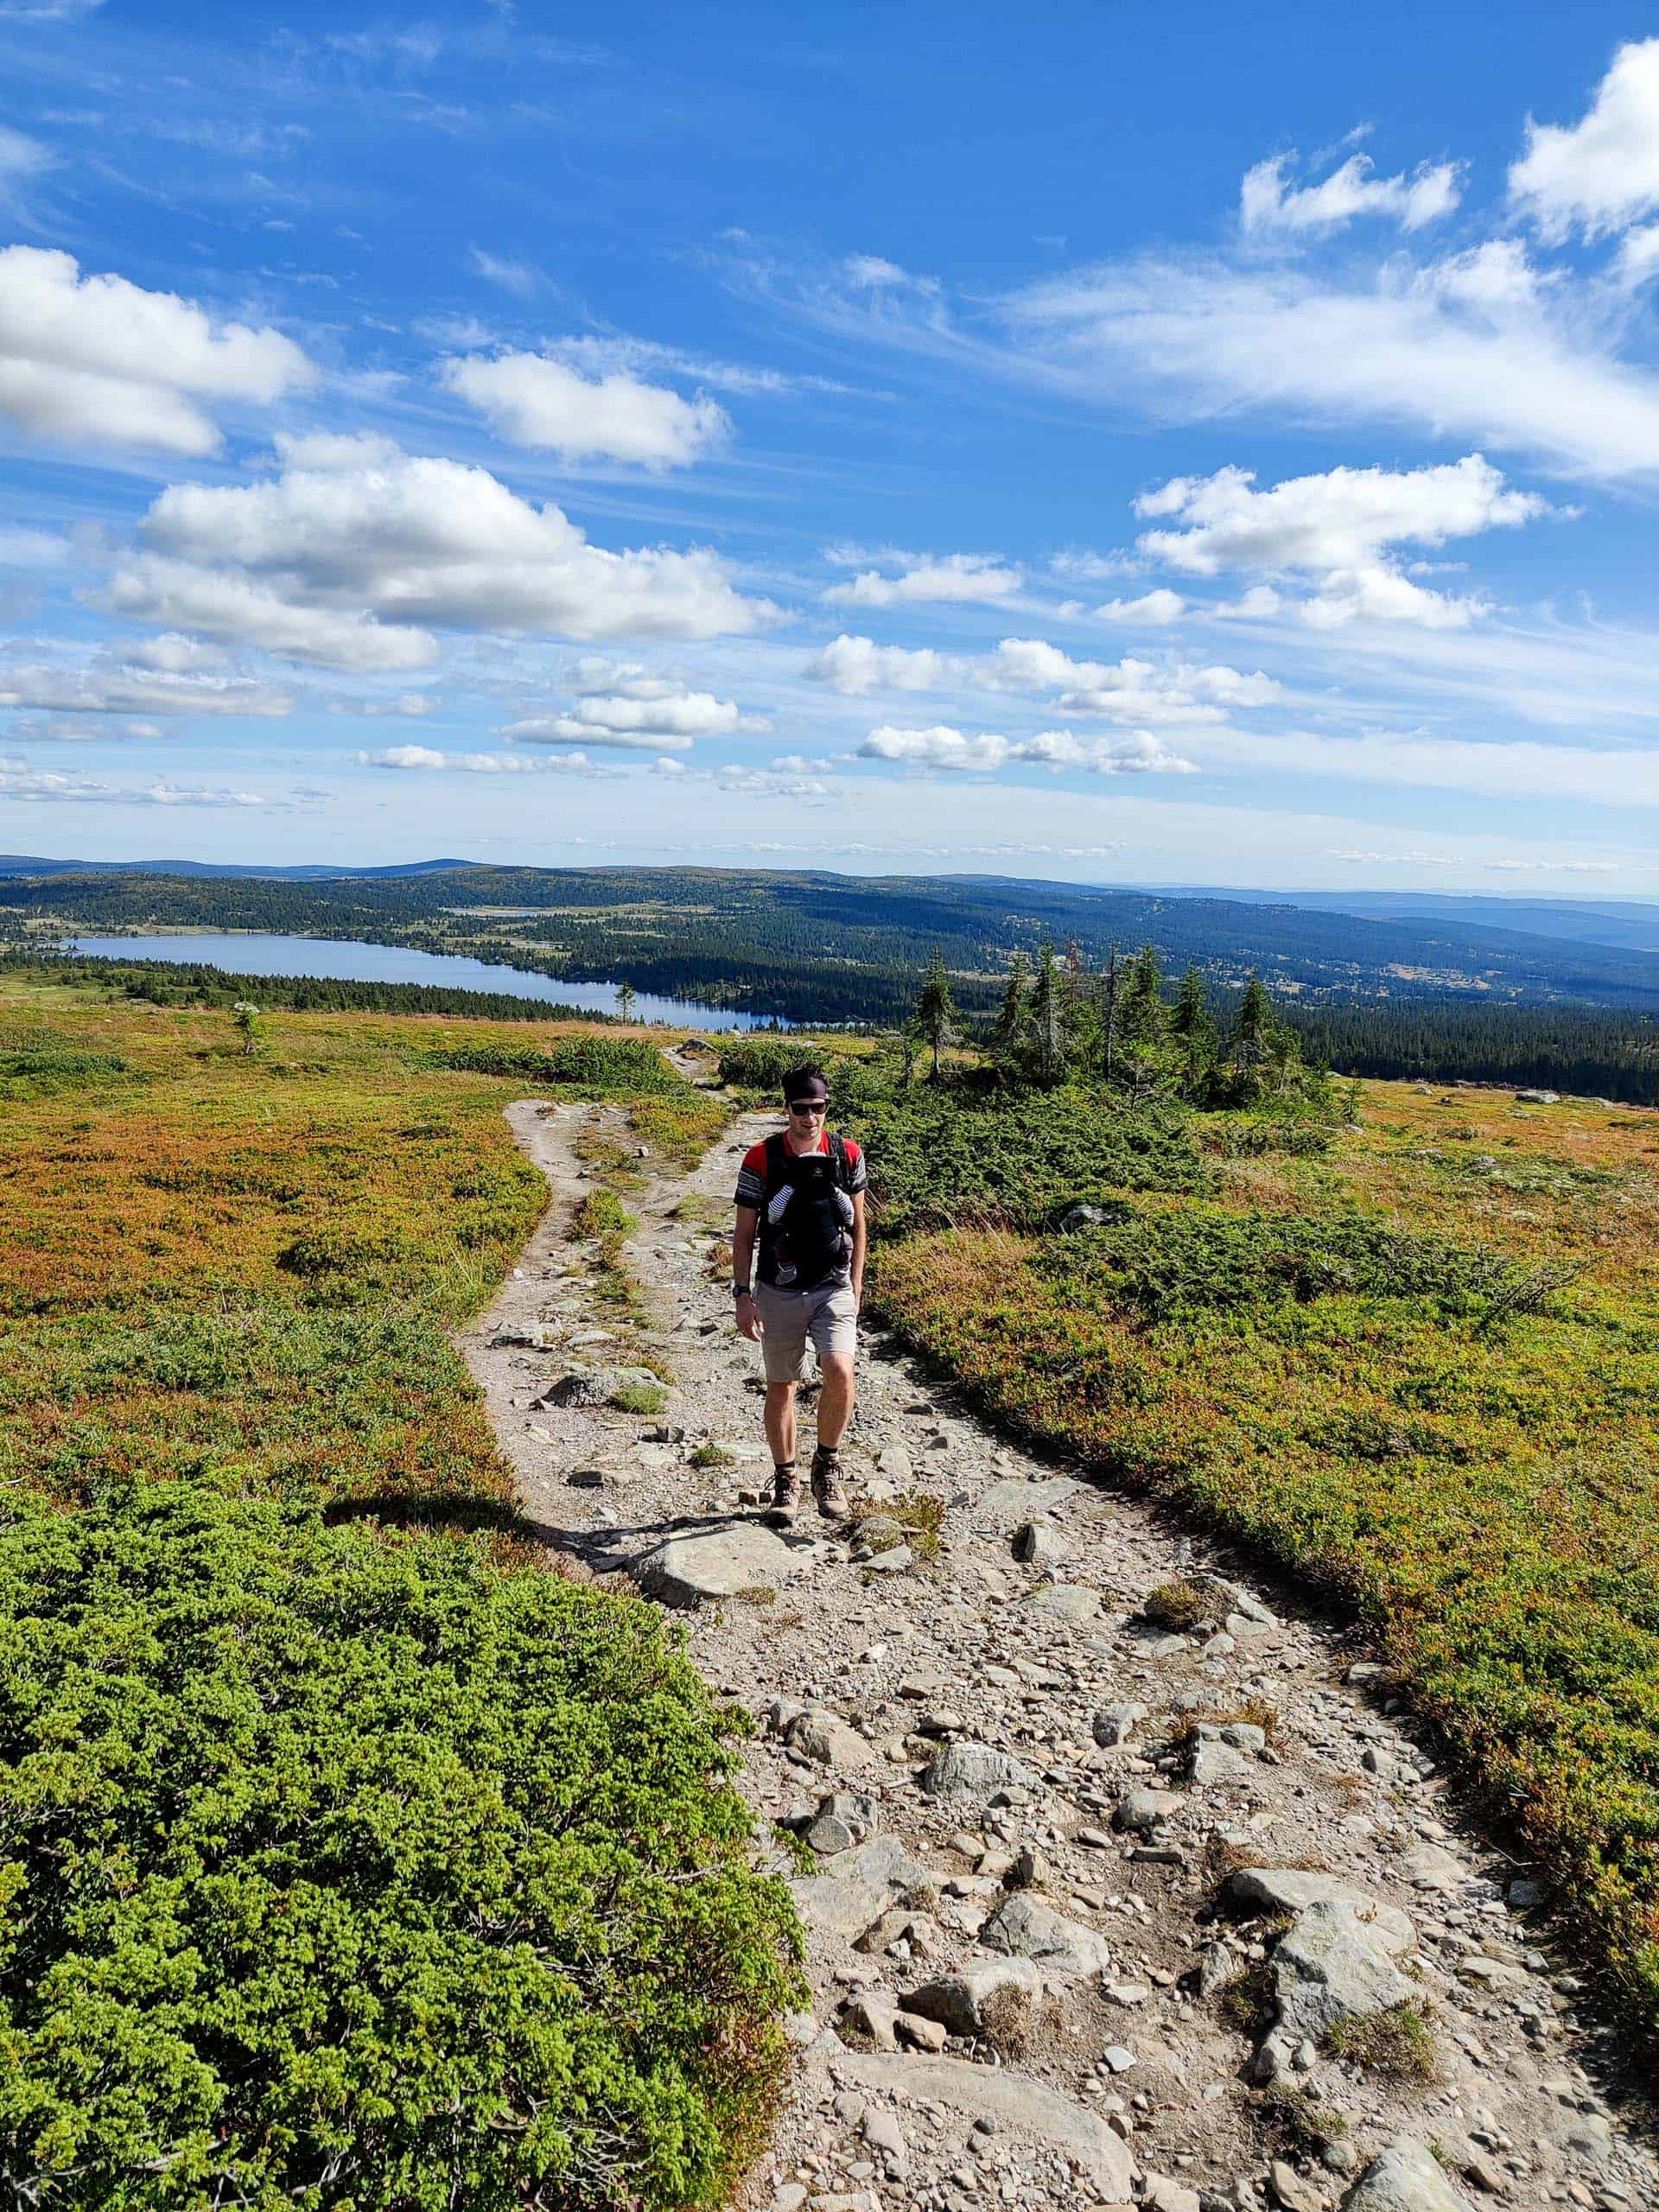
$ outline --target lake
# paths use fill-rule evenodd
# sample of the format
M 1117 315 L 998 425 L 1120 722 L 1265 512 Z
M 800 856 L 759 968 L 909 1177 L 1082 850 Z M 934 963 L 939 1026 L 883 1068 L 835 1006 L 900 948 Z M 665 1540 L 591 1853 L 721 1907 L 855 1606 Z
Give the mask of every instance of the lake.
M 568 982 L 461 955 L 432 954 L 411 948 L 270 933 L 203 932 L 149 936 L 76 936 L 66 941 L 77 952 L 109 958 L 208 964 L 233 973 L 418 984 L 499 993 L 607 1014 L 618 1012 L 615 983 Z M 637 991 L 632 1014 L 636 1020 L 721 1030 L 748 1030 L 771 1026 L 769 1018 Z

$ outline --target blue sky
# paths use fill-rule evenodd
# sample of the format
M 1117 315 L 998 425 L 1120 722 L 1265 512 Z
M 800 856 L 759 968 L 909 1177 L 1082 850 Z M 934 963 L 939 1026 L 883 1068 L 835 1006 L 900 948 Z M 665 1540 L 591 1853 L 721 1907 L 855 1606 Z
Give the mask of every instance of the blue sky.
M 504 0 L 432 12 L 236 11 L 125 0 L 0 0 L 0 849 L 99 857 L 652 861 L 1011 873 L 1091 880 L 1659 895 L 1659 628 L 1652 527 L 1659 471 L 1659 41 L 1628 9 L 1444 7 L 1222 6 L 548 9 Z

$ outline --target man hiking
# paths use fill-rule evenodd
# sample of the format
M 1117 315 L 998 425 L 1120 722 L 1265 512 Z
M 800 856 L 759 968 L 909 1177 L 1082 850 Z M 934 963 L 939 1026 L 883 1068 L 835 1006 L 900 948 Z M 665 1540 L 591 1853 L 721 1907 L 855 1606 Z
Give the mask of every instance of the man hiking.
M 808 1339 L 817 1352 L 821 1380 L 810 1488 L 820 1514 L 842 1520 L 849 1510 L 838 1453 L 854 1406 L 855 1333 L 865 1261 L 867 1172 L 860 1147 L 827 1130 L 828 1090 L 822 1069 L 808 1064 L 785 1077 L 785 1128 L 747 1152 L 737 1181 L 732 1252 L 735 1319 L 741 1333 L 762 1345 L 766 1378 L 765 1427 L 776 1471 L 769 1520 L 782 1527 L 795 1520 L 803 1489 L 797 1466 L 797 1386 L 805 1376 Z

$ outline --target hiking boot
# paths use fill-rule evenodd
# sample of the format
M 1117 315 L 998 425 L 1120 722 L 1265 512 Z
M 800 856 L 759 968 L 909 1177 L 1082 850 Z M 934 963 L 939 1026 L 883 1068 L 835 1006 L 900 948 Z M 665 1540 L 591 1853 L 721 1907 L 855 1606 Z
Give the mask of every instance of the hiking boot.
M 773 1526 L 788 1527 L 793 1523 L 803 1499 L 803 1484 L 798 1467 L 791 1464 L 775 1467 L 772 1501 L 765 1518 Z
M 815 1452 L 811 1471 L 811 1490 L 820 1514 L 827 1519 L 843 1520 L 849 1517 L 850 1508 L 837 1452 L 820 1448 Z

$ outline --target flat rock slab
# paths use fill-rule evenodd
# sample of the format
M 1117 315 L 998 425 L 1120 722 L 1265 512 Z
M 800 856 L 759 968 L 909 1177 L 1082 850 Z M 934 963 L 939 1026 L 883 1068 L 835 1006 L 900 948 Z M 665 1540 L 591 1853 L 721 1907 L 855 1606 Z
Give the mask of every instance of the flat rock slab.
M 789 1885 L 802 1918 L 819 1931 L 855 1941 L 895 1905 L 931 1904 L 934 1894 L 932 1878 L 895 1835 L 881 1835 L 850 1850 L 827 1858 L 817 1873 L 791 1878 Z
M 1408 1914 L 1332 1874 L 1300 1869 L 1245 1868 L 1233 1874 L 1230 1891 L 1235 1899 L 1268 1912 L 1296 1914 L 1314 1904 L 1336 1904 L 1347 1906 L 1390 1956 L 1402 1956 L 1414 1948 L 1417 1935 Z
M 970 2118 L 986 2117 L 1013 2138 L 1057 2152 L 1079 2166 L 1100 2198 L 1113 2205 L 1130 2202 L 1134 2167 L 1128 2147 L 1097 2116 L 1037 2079 L 1010 2068 L 992 2068 L 954 2058 L 853 2052 L 827 2038 L 830 2047 L 823 2053 L 834 2081 L 887 2094 L 907 2103 L 935 2103 Z
M 1341 2200 L 1341 2212 L 1470 2212 L 1469 2200 L 1455 2187 L 1427 2145 L 1414 2137 L 1395 2137 Z
M 1009 1528 L 1052 1514 L 1086 1486 L 1072 1478 L 1056 1476 L 1032 1481 L 1003 1478 L 992 1484 L 982 1495 L 972 1510 L 976 1523 Z
M 810 1564 L 810 1557 L 758 1522 L 736 1522 L 703 1532 L 672 1538 L 630 1561 L 630 1572 L 644 1592 L 664 1605 L 692 1607 L 763 1588 L 772 1588 L 801 1574 Z

